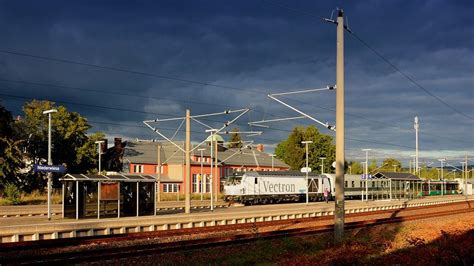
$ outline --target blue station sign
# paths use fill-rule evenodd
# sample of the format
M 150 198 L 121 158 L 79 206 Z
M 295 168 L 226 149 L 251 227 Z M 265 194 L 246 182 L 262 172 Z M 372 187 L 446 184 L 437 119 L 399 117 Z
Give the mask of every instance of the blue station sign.
M 367 174 L 362 174 L 361 177 L 362 180 L 368 179 L 372 179 L 372 175 L 371 174 L 365 175 Z
M 39 165 L 35 164 L 34 167 L 34 172 L 47 172 L 64 173 L 65 171 L 65 167 L 62 165 Z

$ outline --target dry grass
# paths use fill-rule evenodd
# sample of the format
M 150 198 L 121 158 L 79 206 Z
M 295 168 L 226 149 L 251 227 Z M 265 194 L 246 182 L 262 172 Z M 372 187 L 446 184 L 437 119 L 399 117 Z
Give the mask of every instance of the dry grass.
M 47 192 L 34 191 L 31 193 L 22 193 L 20 197 L 20 201 L 19 205 L 33 205 L 46 204 L 47 202 Z M 61 197 L 61 192 L 55 191 L 53 191 L 51 199 L 53 204 L 59 204 L 62 202 Z M 6 206 L 13 205 L 13 203 L 9 200 L 5 198 L 0 198 L 0 206 Z

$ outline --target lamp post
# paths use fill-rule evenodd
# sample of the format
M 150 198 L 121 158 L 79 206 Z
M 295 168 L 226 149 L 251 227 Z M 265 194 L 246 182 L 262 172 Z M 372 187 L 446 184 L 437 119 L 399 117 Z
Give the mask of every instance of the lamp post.
M 411 155 L 409 156 L 413 157 L 413 163 L 412 161 L 413 169 L 413 173 L 411 172 L 409 172 L 415 175 L 417 171 L 416 166 L 417 168 L 416 163 L 416 155 Z
M 325 157 L 319 157 L 319 158 L 321 161 L 321 174 L 325 173 L 324 172 L 324 160 L 327 158 Z
M 98 157 L 99 155 L 98 167 L 99 175 L 101 172 L 101 155 L 102 153 L 101 148 L 101 144 L 105 142 L 106 141 L 101 140 L 99 141 L 95 141 L 96 144 L 98 144 Z
M 306 204 L 310 203 L 309 202 L 309 194 L 308 177 L 309 170 L 308 165 L 308 144 L 310 144 L 314 142 L 312 141 L 303 141 L 300 143 L 305 144 L 306 154 L 306 167 L 305 171 L 306 175 Z
M 209 129 L 204 131 L 210 133 L 210 138 L 211 144 L 210 148 L 211 148 L 210 158 L 211 156 L 210 173 L 211 171 L 210 176 L 210 210 L 212 211 L 214 210 L 213 201 L 213 160 L 213 155 L 214 157 L 213 150 L 214 135 L 217 131 L 217 129 Z
M 51 109 L 43 112 L 43 114 L 48 114 L 48 165 L 52 165 L 51 150 L 51 117 L 52 113 L 56 113 L 58 111 L 55 109 Z M 47 184 L 48 202 L 47 206 L 48 210 L 48 220 L 51 220 L 51 198 L 52 176 L 51 172 L 48 172 L 47 179 Z
M 394 168 L 394 172 L 396 172 L 397 165 L 392 165 Z
M 443 197 L 444 193 L 444 177 L 443 164 L 446 159 L 445 159 L 441 158 L 443 159 L 438 159 L 439 162 L 440 160 L 441 166 L 441 194 Z
M 362 149 L 363 152 L 364 150 L 366 154 L 365 167 L 365 181 L 366 193 L 365 197 L 366 195 L 366 201 L 368 201 L 368 152 L 372 150 L 373 149 Z
M 200 169 L 200 182 L 201 186 L 200 187 L 201 201 L 203 201 L 203 191 L 204 185 L 202 185 L 206 183 L 203 183 L 203 152 L 205 149 L 203 148 L 198 149 L 199 152 L 200 150 L 200 160 L 201 164 Z

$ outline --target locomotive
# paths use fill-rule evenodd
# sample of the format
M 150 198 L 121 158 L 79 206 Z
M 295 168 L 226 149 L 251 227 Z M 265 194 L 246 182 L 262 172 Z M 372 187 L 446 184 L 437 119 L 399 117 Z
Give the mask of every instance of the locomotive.
M 308 173 L 308 179 L 306 179 L 306 173 L 295 171 L 253 171 L 228 177 L 224 185 L 225 201 L 242 203 L 246 205 L 261 204 L 267 204 L 285 202 L 298 202 L 306 199 L 306 191 L 308 188 L 308 197 L 310 201 L 322 201 L 325 189 L 329 191 L 330 198 L 333 198 L 335 194 L 335 174 L 322 174 Z M 372 179 L 367 185 L 360 175 L 350 175 L 346 174 L 344 184 L 345 190 L 344 194 L 347 199 L 361 198 L 367 188 L 372 199 L 391 199 L 393 194 L 393 199 L 410 198 L 437 195 L 450 195 L 459 193 L 459 186 L 457 182 L 453 181 L 430 181 L 422 180 L 418 178 L 410 182 L 400 181 L 392 183 L 389 179 Z
M 230 201 L 239 202 L 247 205 L 258 204 L 263 204 L 285 202 L 296 202 L 301 201 L 306 198 L 306 191 L 308 191 L 309 200 L 314 201 L 322 199 L 325 188 L 333 195 L 334 193 L 333 182 L 329 176 L 309 173 L 306 181 L 306 173 L 302 173 L 297 171 L 280 171 L 276 172 L 270 171 L 253 171 L 247 172 L 242 175 L 234 175 L 228 178 L 224 186 L 225 196 L 225 201 Z

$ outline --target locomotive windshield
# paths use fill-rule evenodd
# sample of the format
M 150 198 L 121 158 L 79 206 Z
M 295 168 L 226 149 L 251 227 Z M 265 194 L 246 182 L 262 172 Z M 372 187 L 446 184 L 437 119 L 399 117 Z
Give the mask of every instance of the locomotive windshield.
M 242 177 L 242 175 L 235 174 L 233 175 L 227 176 L 226 179 L 225 185 L 236 185 L 240 184 Z

